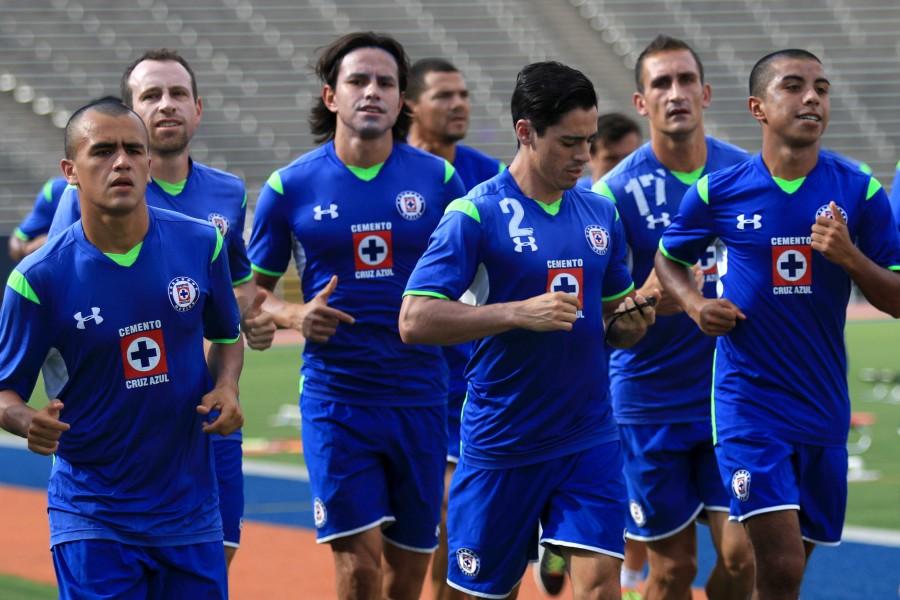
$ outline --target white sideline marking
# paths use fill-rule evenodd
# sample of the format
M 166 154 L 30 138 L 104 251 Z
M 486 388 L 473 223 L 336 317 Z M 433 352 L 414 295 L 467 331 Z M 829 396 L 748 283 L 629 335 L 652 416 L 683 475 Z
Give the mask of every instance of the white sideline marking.
M 894 547 L 900 547 L 900 531 L 856 526 L 846 526 L 843 528 L 842 541 Z
M 299 466 L 287 465 L 279 463 L 256 460 L 245 459 L 243 462 L 243 473 L 246 475 L 252 475 L 272 477 L 309 482 L 309 474 L 306 466 Z

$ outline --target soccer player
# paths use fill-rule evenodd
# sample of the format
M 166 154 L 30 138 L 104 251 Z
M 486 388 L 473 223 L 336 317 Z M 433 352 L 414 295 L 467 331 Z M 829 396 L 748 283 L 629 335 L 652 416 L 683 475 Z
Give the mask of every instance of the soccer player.
M 677 213 L 686 190 L 702 176 L 749 159 L 745 151 L 704 134 L 703 113 L 711 101 L 711 86 L 704 81 L 703 66 L 697 54 L 683 41 L 660 34 L 642 52 L 636 62 L 634 104 L 638 113 L 647 119 L 651 139 L 598 182 L 592 189 L 616 202 L 628 242 L 632 279 L 643 284 L 637 293 L 659 299 L 657 323 L 640 343 L 631 348 L 612 351 L 610 359 L 610 382 L 615 415 L 622 436 L 630 514 L 627 523 L 627 538 L 648 543 L 649 575 L 645 590 L 648 598 L 686 598 L 696 574 L 696 518 L 703 517 L 709 525 L 718 559 L 705 587 L 709 599 L 747 599 L 753 587 L 752 552 L 741 524 L 728 520 L 729 497 L 720 477 L 711 440 L 710 394 L 714 340 L 700 332 L 676 304 L 663 293 L 652 268 L 660 237 Z M 703 294 L 710 298 L 716 297 L 716 247 L 711 244 L 701 258 Z M 622 584 L 633 589 L 642 574 L 625 570 Z
M 150 166 L 147 130 L 139 117 L 115 99 L 105 99 L 75 111 L 66 128 L 66 158 L 61 162 L 68 181 L 81 189 L 82 221 L 55 237 L 16 267 L 8 280 L 0 316 L 0 427 L 27 439 L 31 451 L 54 456 L 48 500 L 52 555 L 61 598 L 227 598 L 227 582 L 210 433 L 228 434 L 242 424 L 237 392 L 243 357 L 237 305 L 234 299 L 222 235 L 215 229 L 166 210 L 148 209 L 144 197 Z M 51 346 L 58 348 L 69 368 L 69 381 L 59 396 L 39 411 L 27 406 L 41 363 Z M 203 355 L 203 337 L 211 341 L 209 369 Z M 212 410 L 220 411 L 216 420 L 208 422 Z
M 402 102 L 410 64 L 402 46 L 389 36 L 369 32 L 347 34 L 324 48 L 315 69 L 324 86 L 309 122 L 323 145 L 273 173 L 259 195 L 250 245 L 250 256 L 258 285 L 272 291 L 294 255 L 299 270 L 304 304 L 292 304 L 270 295 L 264 306 L 281 326 L 300 330 L 306 339 L 300 393 L 304 455 L 310 475 L 318 543 L 330 543 L 336 567 L 338 595 L 342 598 L 418 598 L 432 552 L 437 544 L 446 449 L 447 366 L 439 348 L 403 345 L 396 328 L 402 294 L 409 276 L 448 203 L 466 193 L 450 162 L 404 144 L 410 120 Z
M 190 142 L 200 122 L 203 108 L 194 74 L 188 62 L 176 52 L 166 49 L 148 50 L 124 70 L 120 85 L 123 101 L 143 119 L 150 135 L 151 177 L 146 196 L 149 205 L 174 211 L 209 222 L 219 229 L 226 244 L 232 282 L 242 317 L 242 326 L 250 348 L 263 349 L 271 345 L 275 329 L 271 316 L 259 309 L 264 297 L 253 282 L 243 237 L 246 200 L 244 184 L 238 177 L 193 161 L 190 156 Z M 242 434 L 237 431 L 227 437 L 213 436 L 225 539 L 225 552 L 229 566 L 239 546 L 244 505 L 242 463 Z M 51 235 L 79 219 L 79 189 L 71 188 L 64 194 L 54 220 Z M 52 359 L 44 370 L 45 380 L 51 384 L 58 369 Z
M 638 124 L 632 119 L 620 113 L 613 112 L 600 115 L 598 119 L 598 133 L 591 146 L 591 160 L 588 165 L 590 174 L 579 179 L 578 185 L 589 189 L 606 174 L 641 145 L 642 137 Z
M 898 162 L 896 168 L 895 176 L 892 184 L 890 200 L 895 221 L 900 225 L 900 162 Z
M 506 168 L 501 161 L 460 143 L 468 131 L 471 104 L 468 89 L 462 75 L 454 65 L 442 58 L 426 58 L 415 62 L 411 67 L 405 100 L 412 117 L 408 139 L 409 144 L 443 158 L 453 164 L 467 191 Z M 446 585 L 447 563 L 446 514 L 449 486 L 460 454 L 460 415 L 466 392 L 464 370 L 471 352 L 471 343 L 442 347 L 449 369 L 448 390 L 448 429 L 447 462 L 444 478 L 444 495 L 441 513 L 441 531 L 438 548 L 434 556 L 431 572 L 432 589 L 436 600 L 447 600 L 464 597 L 461 593 Z
M 49 180 L 43 185 L 41 190 L 36 196 L 32 210 L 14 231 L 9 239 L 8 252 L 12 261 L 17 262 L 43 245 L 46 241 L 52 219 L 60 198 L 67 185 L 65 178 L 57 177 Z
M 509 169 L 452 203 L 407 285 L 400 321 L 401 334 L 407 343 L 453 344 L 476 339 L 468 371 L 468 393 L 463 411 L 461 459 L 451 485 L 448 524 L 450 562 L 447 582 L 455 589 L 481 597 L 502 598 L 514 592 L 534 549 L 540 522 L 543 543 L 559 548 L 568 559 L 576 598 L 589 591 L 597 597 L 618 598 L 625 494 L 618 437 L 609 402 L 604 341 L 621 346 L 635 344 L 653 321 L 654 309 L 636 294 L 626 266 L 624 233 L 613 204 L 591 192 L 574 186 L 589 158 L 589 144 L 596 132 L 597 111 L 595 89 L 583 74 L 557 62 L 528 64 L 518 75 L 510 106 L 519 149 Z M 471 289 L 479 302 L 475 307 L 453 300 Z
M 761 599 L 797 598 L 805 565 L 815 544 L 839 544 L 847 496 L 847 440 L 850 412 L 843 328 L 852 281 L 876 308 L 900 317 L 900 241 L 885 192 L 878 181 L 852 164 L 820 150 L 820 141 L 828 122 L 830 85 L 819 59 L 805 50 L 779 50 L 760 59 L 750 73 L 749 111 L 762 127 L 762 152 L 750 160 L 702 177 L 684 196 L 679 213 L 661 239 L 655 267 L 666 290 L 707 335 L 718 336 L 714 370 L 713 423 L 720 474 L 731 492 L 731 510 L 748 530 L 756 558 L 756 595 Z M 699 294 L 686 268 L 702 256 L 715 236 L 727 246 L 727 270 L 720 272 L 723 296 L 716 300 Z

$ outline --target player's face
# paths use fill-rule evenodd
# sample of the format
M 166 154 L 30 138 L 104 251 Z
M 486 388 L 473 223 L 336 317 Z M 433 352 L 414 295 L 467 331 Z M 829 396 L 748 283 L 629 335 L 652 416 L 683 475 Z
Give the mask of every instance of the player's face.
M 131 114 L 115 116 L 90 110 L 81 120 L 73 159 L 63 160 L 62 167 L 69 183 L 78 186 L 82 210 L 94 211 L 98 214 L 107 214 L 121 216 L 128 214 L 143 203 L 150 172 L 150 160 L 145 129 L 137 117 Z
M 175 61 L 144 60 L 137 65 L 130 76 L 129 83 L 132 92 L 133 108 L 144 121 L 150 135 L 150 146 L 153 154 L 163 156 L 180 154 L 186 150 L 199 124 L 202 112 L 202 104 L 200 99 L 193 96 L 190 75 L 182 65 Z
M 653 54 L 645 58 L 642 68 L 643 92 L 635 92 L 633 100 L 638 113 L 648 118 L 651 131 L 672 136 L 685 136 L 694 132 L 702 123 L 702 114 L 704 109 L 709 106 L 711 98 L 711 87 L 701 82 L 698 65 L 688 50 L 674 50 Z
M 766 88 L 764 98 L 751 97 L 749 102 L 752 115 L 767 127 L 770 132 L 779 137 L 789 146 L 807 146 L 818 142 L 827 127 L 830 113 L 829 82 L 825 77 L 822 65 L 814 60 L 786 58 L 777 60 L 771 65 L 773 75 Z
M 402 106 L 397 64 L 392 55 L 380 48 L 360 48 L 349 53 L 343 57 L 334 89 L 326 83 L 322 97 L 327 108 L 337 114 L 337 126 L 339 130 L 343 128 L 354 137 L 365 139 L 376 139 L 389 134 L 398 117 Z
M 418 126 L 431 137 L 438 139 L 445 143 L 454 143 L 464 139 L 468 129 L 471 105 L 465 81 L 459 72 L 433 72 L 425 74 L 425 89 L 420 96 L 418 101 L 410 104 L 414 119 Z
M 586 109 L 576 108 L 566 113 L 558 123 L 546 129 L 542 137 L 533 132 L 530 143 L 530 165 L 547 184 L 557 190 L 566 190 L 574 187 L 582 173 L 585 166 L 590 160 L 590 144 L 597 131 L 597 108 Z
M 622 137 L 620 140 L 607 144 L 601 141 L 597 143 L 597 149 L 591 160 L 590 167 L 593 180 L 597 180 L 610 171 L 620 162 L 639 147 L 641 143 L 641 139 L 638 134 L 631 132 Z

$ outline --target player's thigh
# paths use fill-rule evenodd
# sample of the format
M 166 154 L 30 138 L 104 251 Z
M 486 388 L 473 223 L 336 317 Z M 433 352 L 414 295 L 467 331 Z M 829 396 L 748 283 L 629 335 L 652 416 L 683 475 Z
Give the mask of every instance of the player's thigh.
M 301 403 L 304 456 L 310 478 L 317 542 L 324 543 L 380 526 L 394 519 L 389 500 L 389 492 L 383 460 L 385 442 L 382 420 L 377 413 L 382 407 L 374 408 L 321 399 L 311 400 L 304 393 Z
M 848 487 L 847 481 L 848 455 L 846 446 L 828 447 L 797 445 L 797 467 L 799 472 L 800 498 L 800 522 L 801 532 L 805 541 L 823 545 L 836 545 L 840 542 L 846 510 Z
M 446 461 L 446 408 L 442 406 L 382 409 L 383 415 L 382 430 L 391 441 L 391 447 L 385 461 L 385 467 L 391 512 L 396 520 L 385 528 L 384 534 L 386 541 L 404 550 L 421 553 L 431 553 L 438 544 L 438 529 L 441 519 L 441 509 Z
M 228 598 L 227 570 L 222 545 L 218 542 L 148 548 L 147 552 L 154 560 L 155 568 L 148 587 L 148 600 L 168 600 L 174 598 L 184 598 L 194 600 L 224 600 Z
M 107 598 L 114 598 L 126 600 L 143 600 L 147 597 L 148 583 L 147 561 L 141 548 L 110 540 L 78 540 L 54 545 L 51 551 L 61 600 L 75 600 Z
M 613 600 L 619 600 L 621 592 L 619 578 L 622 561 L 613 556 L 575 549 L 566 549 L 566 557 L 575 596 L 581 598 L 593 598 Z
M 240 540 L 244 508 L 244 494 L 242 464 L 242 446 L 240 437 L 226 437 L 217 436 L 212 439 L 215 459 L 215 468 L 219 492 L 219 508 L 222 520 L 225 546 L 236 549 L 240 544 Z
M 450 586 L 474 596 L 505 597 L 517 586 L 529 561 L 537 559 L 538 524 L 540 515 L 555 481 L 555 462 L 503 469 L 483 469 L 472 467 L 463 460 L 457 468 L 451 484 L 448 517 L 448 568 L 447 581 Z

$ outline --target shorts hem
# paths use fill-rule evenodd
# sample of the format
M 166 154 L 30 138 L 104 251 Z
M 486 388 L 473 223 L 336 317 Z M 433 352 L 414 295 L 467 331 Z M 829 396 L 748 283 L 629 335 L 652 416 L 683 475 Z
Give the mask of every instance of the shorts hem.
M 321 538 L 317 537 L 316 542 L 318 544 L 328 543 L 336 539 L 351 536 L 374 528 L 390 522 L 395 522 L 396 518 L 392 516 L 383 516 L 375 521 L 353 529 L 331 534 Z
M 730 506 L 708 505 L 703 505 L 703 509 L 707 511 L 714 512 L 723 512 L 730 513 Z
M 796 504 L 788 504 L 782 505 L 758 509 L 745 514 L 736 516 L 738 521 L 742 522 L 751 517 L 766 513 L 790 510 L 800 510 L 800 506 Z
M 491 594 L 472 590 L 461 586 L 453 582 L 448 577 L 446 581 L 448 586 L 469 595 L 481 598 L 485 598 L 493 600 L 503 600 L 509 596 L 516 587 L 515 585 L 506 594 Z
M 681 532 L 697 519 L 700 514 L 704 509 L 704 506 L 701 502 L 690 517 L 680 525 L 673 529 L 658 535 L 648 536 L 643 536 L 631 533 L 626 530 L 625 536 L 629 539 L 644 542 L 652 542 L 657 541 L 671 537 Z
M 460 462 L 460 458 L 456 456 L 448 455 L 446 456 L 446 460 L 448 463 L 457 464 Z
M 804 541 L 812 543 L 818 545 L 829 547 L 836 547 L 841 545 L 841 540 L 834 542 L 822 541 L 813 539 L 807 536 L 801 536 Z
M 236 542 L 224 541 L 223 544 L 226 547 L 234 548 L 236 549 L 240 547 L 240 543 Z
M 418 547 L 402 544 L 390 538 L 386 535 L 382 534 L 383 539 L 390 544 L 401 549 L 420 554 L 431 554 L 437 549 L 438 545 L 434 545 L 433 547 L 427 548 Z
M 599 547 L 582 544 L 549 538 L 541 538 L 540 543 L 545 544 L 550 544 L 558 546 L 578 549 L 590 551 L 596 553 L 610 556 L 624 560 L 624 554 L 605 549 Z

